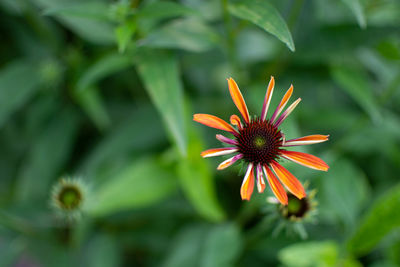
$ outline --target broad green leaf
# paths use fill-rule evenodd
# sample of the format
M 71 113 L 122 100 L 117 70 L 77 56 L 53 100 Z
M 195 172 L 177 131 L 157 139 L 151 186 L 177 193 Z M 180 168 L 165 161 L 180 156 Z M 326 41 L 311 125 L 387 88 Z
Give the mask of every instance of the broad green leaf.
M 400 227 L 400 214 L 397 209 L 400 205 L 400 185 L 398 185 L 386 192 L 386 193 L 374 203 L 367 213 L 365 217 L 361 220 L 361 224 L 348 243 L 348 248 L 354 253 L 358 255 L 363 255 L 369 252 L 388 234 L 393 230 Z
M 21 238 L 16 237 L 14 238 L 9 237 L 5 235 L 1 230 L 0 232 L 0 236 L 1 234 L 2 238 L 0 242 L 0 266 L 15 266 L 17 262 L 19 257 L 23 252 L 26 248 L 26 241 Z
M 395 38 L 391 39 L 383 40 L 377 45 L 377 49 L 380 54 L 384 57 L 389 60 L 393 60 L 395 61 L 400 60 L 400 40 L 396 40 Z
M 118 240 L 114 236 L 102 234 L 99 234 L 89 241 L 85 257 L 83 261 L 85 266 L 92 267 L 108 267 L 121 266 L 121 261 L 120 254 L 121 252 L 118 245 Z
M 25 158 L 17 176 L 18 178 L 16 199 L 20 201 L 28 201 L 48 199 L 51 182 L 57 179 L 59 175 L 64 174 L 65 170 L 61 168 L 67 161 L 73 147 L 73 142 L 77 133 L 78 127 L 78 119 L 75 113 L 71 109 L 66 109 L 61 112 L 55 114 L 54 117 L 47 127 L 43 129 L 43 132 L 37 141 L 36 139 Z
M 211 172 L 207 162 L 199 155 L 203 149 L 203 145 L 198 135 L 192 127 L 189 127 L 189 135 L 188 154 L 186 158 L 180 159 L 178 169 L 179 179 L 183 190 L 186 196 L 199 213 L 206 218 L 213 221 L 221 221 L 225 216 L 223 211 L 218 202 L 216 195 L 213 173 Z
M 108 127 L 110 123 L 110 119 L 106 109 L 104 105 L 104 102 L 96 87 L 92 87 L 85 90 L 75 92 L 75 97 L 82 108 L 88 115 L 92 119 L 94 123 L 100 130 L 104 130 Z
M 355 155 L 362 156 L 374 155 L 374 151 L 380 151 L 380 155 L 387 158 L 385 159 L 396 159 L 395 152 L 399 147 L 392 145 L 400 139 L 399 130 L 400 132 L 400 122 L 399 117 L 390 112 L 384 111 L 382 114 L 385 119 L 373 124 L 366 118 L 358 122 L 357 130 L 346 134 L 336 145 L 345 153 L 351 153 Z
M 98 188 L 94 194 L 92 202 L 88 204 L 88 212 L 95 216 L 103 216 L 125 210 L 145 207 L 161 201 L 172 193 L 176 188 L 176 177 L 172 171 L 162 166 L 160 161 L 155 158 L 142 158 L 135 161 L 105 182 Z
M 32 236 L 25 236 L 25 240 L 29 241 L 27 247 L 24 251 L 29 251 L 30 255 L 34 255 L 34 258 L 29 258 L 30 262 L 35 262 L 33 263 L 42 266 L 49 266 L 66 267 L 82 265 L 80 261 L 78 261 L 77 257 L 71 257 L 72 253 L 70 252 L 73 250 L 66 250 L 64 246 L 59 242 L 56 241 L 57 236 L 60 237 L 60 233 L 64 230 L 65 232 L 66 227 L 61 227 L 57 229 L 52 227 L 47 226 L 47 230 L 49 228 L 53 230 L 52 237 L 45 239 L 39 239 Z M 42 217 L 41 215 L 36 217 Z
M 11 0 L 0 0 L 0 5 L 4 11 L 14 15 L 19 15 L 21 14 L 24 7 L 23 3 L 17 1 Z
M 164 267 L 178 267 L 197 266 L 201 258 L 201 252 L 208 229 L 202 225 L 194 225 L 196 226 L 187 227 L 180 232 L 175 239 L 171 243 L 171 250 L 166 255 L 167 257 L 162 265 Z
M 299 243 L 291 245 L 281 250 L 278 255 L 279 260 L 286 266 L 291 267 L 321 267 L 336 266 L 339 254 L 338 250 L 338 246 L 335 242 L 329 241 L 317 242 L 319 241 L 311 241 L 309 242 Z
M 390 64 L 386 59 L 379 55 L 379 53 L 372 49 L 365 48 L 357 50 L 357 55 L 359 59 L 362 62 L 364 69 L 373 74 L 377 81 L 380 83 L 383 88 L 389 87 L 391 82 L 396 79 L 396 75 L 399 73 L 398 68 L 396 68 L 394 64 Z
M 140 19 L 163 19 L 180 16 L 197 14 L 195 10 L 175 2 L 169 1 L 155 1 L 143 6 L 143 7 L 138 10 L 137 15 Z
M 107 7 L 104 2 L 98 1 L 87 2 L 83 1 L 48 0 L 34 0 L 44 11 L 50 14 L 58 20 L 59 22 L 84 39 L 91 42 L 102 45 L 110 45 L 115 43 L 114 32 L 114 28 L 111 22 L 104 18 L 108 15 L 105 14 Z
M 76 87 L 74 94 L 78 101 L 94 122 L 99 129 L 106 129 L 110 122 L 108 114 L 102 100 L 101 96 L 94 86 L 100 80 L 117 72 L 127 68 L 132 64 L 132 60 L 125 55 L 115 54 L 113 53 L 103 57 L 86 70 L 78 81 Z
M 146 38 L 142 39 L 138 44 L 149 47 L 172 48 L 176 48 L 196 52 L 203 52 L 208 50 L 217 45 L 219 37 L 212 29 L 199 20 L 191 19 L 179 19 L 167 24 L 162 27 L 151 32 Z
M 322 179 L 322 183 L 321 196 L 325 202 L 323 203 L 328 206 L 324 208 L 329 214 L 330 216 L 334 214 L 346 225 L 348 230 L 352 229 L 354 227 L 362 206 L 367 199 L 369 191 L 369 189 L 364 173 L 355 166 L 351 162 L 344 159 L 342 159 L 330 163 L 330 169 L 324 176 Z
M 374 121 L 378 121 L 380 116 L 379 112 L 379 108 L 376 102 L 376 99 L 374 95 L 373 89 L 370 84 L 369 80 L 365 73 L 358 69 L 353 68 L 346 66 L 343 65 L 339 66 L 335 66 L 331 68 L 331 74 L 333 79 L 340 87 L 342 89 L 353 98 L 353 100 L 363 108 L 370 116 Z
M 8 64 L 0 70 L 0 128 L 11 114 L 26 103 L 36 92 L 39 87 L 41 80 L 38 67 L 30 61 L 24 60 L 19 60 Z
M 221 17 L 222 12 L 222 6 L 220 1 L 213 1 L 193 0 L 183 0 L 179 2 L 186 4 L 184 5 L 194 10 L 195 10 L 197 14 L 198 14 L 207 21 L 212 22 L 218 21 Z
M 171 251 L 167 255 L 167 257 L 162 266 L 167 267 L 184 267 L 188 266 L 211 267 L 217 266 L 222 267 L 234 266 L 241 250 L 242 243 L 241 245 L 242 238 L 239 228 L 234 224 L 220 224 L 212 227 L 203 225 L 195 225 L 183 229 L 172 243 Z
M 62 15 L 57 17 L 58 19 L 63 25 L 71 30 L 81 37 L 81 38 L 93 43 L 103 45 L 111 45 L 115 43 L 114 30 L 111 24 L 104 21 L 100 21 L 88 18 L 72 17 Z
M 400 266 L 400 253 L 398 253 L 400 250 L 400 241 L 398 238 L 395 242 L 394 240 L 394 244 L 390 244 L 392 245 L 387 250 L 388 259 L 389 258 L 391 262 L 397 266 Z
M 365 16 L 363 7 L 361 2 L 359 1 L 361 0 L 342 0 L 354 14 L 360 27 L 364 29 L 367 25 L 366 18 Z
M 233 224 L 224 224 L 222 225 L 218 225 L 213 228 L 207 236 L 205 242 L 204 246 L 203 255 L 200 266 L 203 267 L 224 267 L 235 266 L 235 262 L 238 257 L 242 247 L 241 233 L 237 225 Z
M 273 6 L 266 1 L 260 0 L 246 0 L 233 4 L 229 4 L 229 10 L 232 14 L 241 19 L 247 20 L 257 25 L 266 31 L 277 37 L 280 40 L 287 45 L 290 50 L 294 52 L 295 48 L 291 34 L 284 20 L 274 6 Z
M 148 151 L 159 145 L 166 139 L 163 131 L 159 130 L 154 130 L 156 125 L 161 129 L 162 129 L 161 121 L 157 116 L 156 112 L 149 105 L 136 108 L 126 113 L 119 124 L 115 125 L 107 135 L 92 150 L 83 162 L 80 168 L 80 172 L 99 181 L 102 171 L 108 168 L 110 162 L 117 160 L 118 161 L 122 161 L 129 155 L 138 155 L 144 151 Z
M 112 53 L 103 57 L 96 62 L 85 71 L 80 78 L 77 83 L 77 90 L 83 90 L 92 86 L 102 79 L 113 74 L 125 69 L 134 64 L 129 56 Z
M 142 50 L 139 54 L 137 60 L 137 69 L 140 77 L 153 103 L 159 112 L 164 121 L 168 131 L 181 154 L 185 156 L 187 144 L 184 125 L 183 99 L 182 84 L 180 79 L 177 59 L 171 54 L 155 50 Z
M 64 1 L 64 3 L 60 3 L 55 5 L 50 5 L 43 10 L 43 14 L 52 16 L 57 15 L 64 15 L 70 17 L 74 17 L 89 18 L 101 20 L 108 20 L 110 16 L 109 15 L 109 9 L 108 5 L 104 2 L 100 1 L 78 1 L 80 2 L 74 1 Z

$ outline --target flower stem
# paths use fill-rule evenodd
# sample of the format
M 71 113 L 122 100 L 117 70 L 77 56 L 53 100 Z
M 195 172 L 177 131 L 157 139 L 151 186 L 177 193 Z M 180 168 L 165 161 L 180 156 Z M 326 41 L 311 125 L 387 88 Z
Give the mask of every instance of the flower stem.
M 272 73 L 279 73 L 288 63 L 288 59 L 289 53 L 287 48 L 283 46 L 281 46 L 277 53 L 278 55 L 275 59 L 275 61 L 270 64 L 266 69 L 267 76 L 269 76 L 271 72 Z M 288 16 L 287 23 L 289 29 L 292 34 L 292 36 L 294 36 L 293 32 L 294 34 L 295 25 L 298 20 L 300 14 L 303 7 L 304 0 L 297 0 L 299 1 L 294 1 L 294 3 L 291 8 Z
M 221 4 L 223 12 L 223 19 L 227 37 L 226 43 L 227 51 L 227 55 L 234 72 L 235 72 L 239 69 L 236 56 L 235 49 L 235 45 L 236 33 L 233 27 L 233 23 L 231 14 L 230 14 L 228 9 L 229 4 L 228 0 L 221 0 Z

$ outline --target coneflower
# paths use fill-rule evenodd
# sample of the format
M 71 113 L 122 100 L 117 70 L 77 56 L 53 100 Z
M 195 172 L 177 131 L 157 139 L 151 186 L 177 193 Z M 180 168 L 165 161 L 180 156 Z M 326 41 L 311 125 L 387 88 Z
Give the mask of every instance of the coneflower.
M 229 90 L 233 100 L 244 120 L 244 122 L 236 115 L 230 116 L 230 124 L 223 120 L 215 116 L 206 114 L 195 114 L 193 120 L 210 127 L 226 131 L 232 134 L 234 138 L 229 138 L 219 134 L 215 135 L 218 140 L 229 145 L 229 147 L 210 149 L 200 153 L 204 157 L 209 157 L 234 154 L 232 157 L 222 162 L 217 169 L 220 170 L 227 168 L 239 160 L 243 160 L 249 164 L 240 191 L 242 200 L 250 200 L 254 186 L 254 175 L 256 178 L 257 188 L 260 193 L 264 191 L 266 184 L 263 176 L 265 176 L 272 191 L 279 201 L 284 205 L 288 205 L 288 198 L 285 190 L 280 182 L 282 182 L 289 192 L 290 192 L 299 199 L 305 198 L 306 193 L 301 183 L 285 168 L 276 161 L 280 158 L 284 158 L 307 167 L 318 170 L 327 171 L 329 167 L 324 161 L 312 155 L 305 153 L 285 150 L 288 147 L 306 145 L 320 143 L 328 140 L 329 135 L 311 135 L 289 140 L 285 140 L 285 135 L 280 131 L 279 127 L 294 109 L 301 100 L 300 98 L 295 101 L 282 113 L 293 92 L 293 86 L 291 85 L 272 115 L 271 118 L 267 119 L 267 113 L 273 92 L 275 82 L 272 75 L 268 86 L 260 117 L 251 118 L 242 95 L 235 81 L 231 78 L 228 79 Z
M 72 178 L 68 177 L 66 178 L 61 178 L 53 187 L 51 193 L 51 205 L 54 210 L 58 216 L 69 221 L 73 221 L 80 218 L 85 205 L 86 205 L 88 196 L 88 188 L 84 182 L 79 178 Z

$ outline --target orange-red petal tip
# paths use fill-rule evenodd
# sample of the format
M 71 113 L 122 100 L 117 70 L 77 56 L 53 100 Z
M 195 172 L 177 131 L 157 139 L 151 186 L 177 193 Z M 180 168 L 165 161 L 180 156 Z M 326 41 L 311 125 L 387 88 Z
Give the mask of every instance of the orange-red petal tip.
M 205 114 L 194 114 L 193 119 L 195 121 L 202 124 L 206 125 L 206 126 L 222 130 L 227 131 L 232 133 L 236 133 L 236 130 L 229 124 L 220 118 L 213 115 Z

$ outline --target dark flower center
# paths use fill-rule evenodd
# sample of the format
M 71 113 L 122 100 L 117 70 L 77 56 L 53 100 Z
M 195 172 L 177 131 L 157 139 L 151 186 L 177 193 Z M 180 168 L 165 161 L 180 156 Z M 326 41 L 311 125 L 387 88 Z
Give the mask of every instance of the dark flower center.
M 281 211 L 284 216 L 289 219 L 289 218 L 293 217 L 297 218 L 301 218 L 305 217 L 305 216 L 310 209 L 309 201 L 306 197 L 301 199 L 299 199 L 293 195 L 289 193 L 288 196 L 288 205 L 286 206 L 281 206 Z
M 243 154 L 244 159 L 248 161 L 256 164 L 260 163 L 263 164 L 267 164 L 276 159 L 279 154 L 279 148 L 282 144 L 282 135 L 278 128 L 272 125 L 271 121 L 262 121 L 259 119 L 255 119 L 255 120 L 244 126 L 243 129 L 239 130 L 239 135 L 237 136 L 238 146 L 239 152 Z
M 82 198 L 79 189 L 73 186 L 66 186 L 60 192 L 58 197 L 59 201 L 65 209 L 73 209 L 77 208 L 80 204 Z

